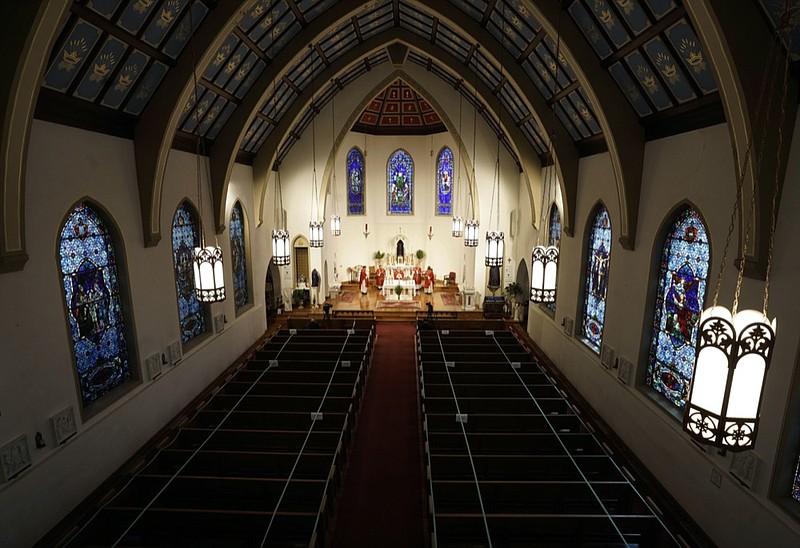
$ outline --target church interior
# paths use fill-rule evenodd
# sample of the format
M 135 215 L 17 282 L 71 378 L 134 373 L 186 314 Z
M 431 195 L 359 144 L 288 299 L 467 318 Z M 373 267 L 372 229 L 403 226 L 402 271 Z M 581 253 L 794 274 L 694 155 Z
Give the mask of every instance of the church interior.
M 800 71 L 800 1 L 778 0 L 30 0 L 0 3 L 6 56 L 0 61 L 2 181 L 0 227 L 0 546 L 21 546 L 795 546 L 800 545 L 800 265 L 795 238 L 800 231 L 800 140 L 795 139 Z

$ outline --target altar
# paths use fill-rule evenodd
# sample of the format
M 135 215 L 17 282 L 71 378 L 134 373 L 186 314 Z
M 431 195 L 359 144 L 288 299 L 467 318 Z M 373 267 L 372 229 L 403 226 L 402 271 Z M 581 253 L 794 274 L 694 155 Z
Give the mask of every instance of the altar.
M 403 291 L 401 298 L 407 298 L 409 299 L 416 296 L 417 292 L 415 283 L 413 279 L 394 279 L 387 276 L 380 294 L 386 297 L 394 294 L 395 287 L 401 287 Z

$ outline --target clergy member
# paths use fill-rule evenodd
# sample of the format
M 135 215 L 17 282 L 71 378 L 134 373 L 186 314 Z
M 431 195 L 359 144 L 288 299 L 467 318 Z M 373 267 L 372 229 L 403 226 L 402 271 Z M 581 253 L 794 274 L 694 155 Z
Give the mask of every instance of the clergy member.
M 432 294 L 433 292 L 434 284 L 435 280 L 435 276 L 430 266 L 428 266 L 424 274 L 423 284 L 424 290 L 426 294 Z
M 362 295 L 366 295 L 368 291 L 368 282 L 369 276 L 367 272 L 366 266 L 362 266 L 359 277 L 360 288 Z
M 421 288 L 423 275 L 421 267 L 418 264 L 413 267 L 413 278 L 415 283 L 416 289 Z
M 381 263 L 379 265 L 375 272 L 377 291 L 381 291 L 383 288 L 386 272 Z

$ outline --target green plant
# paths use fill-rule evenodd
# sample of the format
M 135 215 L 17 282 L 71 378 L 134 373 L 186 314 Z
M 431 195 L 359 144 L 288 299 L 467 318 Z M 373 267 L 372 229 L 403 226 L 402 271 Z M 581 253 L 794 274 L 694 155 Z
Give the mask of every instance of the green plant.
M 292 293 L 292 302 L 293 306 L 305 304 L 308 304 L 306 298 L 307 300 L 307 294 L 305 290 L 301 289 L 294 289 Z
M 415 253 L 415 258 L 416 256 L 417 260 L 421 262 L 425 257 L 426 255 L 425 251 L 421 249 L 417 249 Z
M 385 257 L 385 253 L 379 250 L 378 250 L 374 252 L 373 257 L 375 259 L 380 261 L 381 260 Z
M 508 298 L 513 301 L 517 301 L 519 297 L 523 292 L 522 287 L 516 282 L 511 282 L 505 287 L 504 291 Z
M 395 294 L 399 297 L 403 292 L 403 288 L 399 285 L 396 285 L 393 290 Z

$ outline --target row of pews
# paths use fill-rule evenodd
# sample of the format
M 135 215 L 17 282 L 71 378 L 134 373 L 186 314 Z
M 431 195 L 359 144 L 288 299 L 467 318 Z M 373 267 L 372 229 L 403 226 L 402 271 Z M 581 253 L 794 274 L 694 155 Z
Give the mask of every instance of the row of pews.
M 431 329 L 420 324 L 417 333 L 418 368 L 431 543 L 433 547 L 521 546 L 530 547 L 575 546 L 641 546 L 654 547 L 688 545 L 672 524 L 624 464 L 566 394 L 542 368 L 511 331 L 485 330 Z
M 330 527 L 369 371 L 375 337 L 374 322 L 349 328 L 327 329 L 288 329 L 276 332 L 263 346 L 210 390 L 169 439 L 126 483 L 112 490 L 98 506 L 96 513 L 64 544 L 78 546 L 323 546 L 330 541 Z

